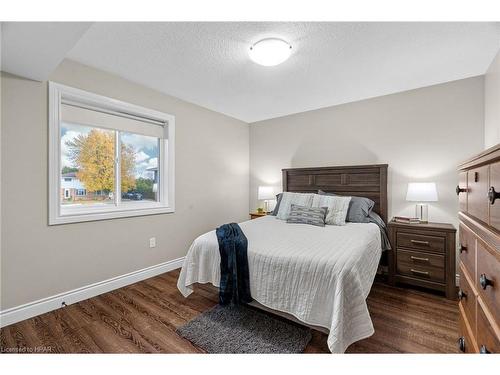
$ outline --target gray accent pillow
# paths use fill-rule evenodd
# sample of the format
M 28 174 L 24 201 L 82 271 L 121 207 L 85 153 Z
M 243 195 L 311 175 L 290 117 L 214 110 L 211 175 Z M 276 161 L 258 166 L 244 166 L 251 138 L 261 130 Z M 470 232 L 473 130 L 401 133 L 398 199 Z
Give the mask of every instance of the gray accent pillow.
M 284 193 L 280 193 L 276 195 L 276 200 L 277 202 L 274 209 L 271 214 L 271 215 L 276 216 L 279 210 L 280 205 L 283 194 Z
M 296 223 L 307 224 L 324 227 L 325 225 L 325 219 L 327 211 L 327 207 L 321 207 L 315 208 L 291 204 L 291 209 L 286 223 Z
M 350 201 L 346 219 L 346 221 L 350 222 L 361 223 L 370 223 L 369 215 L 373 209 L 375 202 L 370 199 L 364 197 L 360 197 L 352 196 Z M 320 195 L 330 195 L 334 196 L 338 194 L 329 193 L 319 190 L 318 193 Z

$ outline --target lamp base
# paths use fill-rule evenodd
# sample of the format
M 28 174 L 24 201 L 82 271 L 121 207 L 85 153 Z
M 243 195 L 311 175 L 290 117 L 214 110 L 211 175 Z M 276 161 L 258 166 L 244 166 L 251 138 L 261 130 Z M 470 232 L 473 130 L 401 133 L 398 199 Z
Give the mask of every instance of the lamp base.
M 428 223 L 428 205 L 426 204 L 416 204 L 415 213 L 415 217 L 419 219 L 420 221 L 420 223 Z

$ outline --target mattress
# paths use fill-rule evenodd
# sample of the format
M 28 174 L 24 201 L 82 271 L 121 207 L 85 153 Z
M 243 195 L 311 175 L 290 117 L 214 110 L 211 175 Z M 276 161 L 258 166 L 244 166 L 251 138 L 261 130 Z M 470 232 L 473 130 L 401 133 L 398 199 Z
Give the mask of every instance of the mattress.
M 261 218 L 240 223 L 241 228 L 248 239 L 248 257 L 251 295 L 259 303 L 271 309 L 290 314 L 303 323 L 323 327 L 329 330 L 328 347 L 332 353 L 343 353 L 351 343 L 373 335 L 374 330 L 368 310 L 366 300 L 375 276 L 382 250 L 379 226 L 372 223 L 348 223 L 344 226 L 327 225 L 323 227 L 301 224 L 289 224 L 270 215 Z M 218 288 L 220 279 L 220 258 L 217 238 L 214 230 L 198 237 L 192 244 L 184 261 L 177 284 L 181 293 L 186 297 L 193 293 L 192 285 L 196 283 L 211 283 Z

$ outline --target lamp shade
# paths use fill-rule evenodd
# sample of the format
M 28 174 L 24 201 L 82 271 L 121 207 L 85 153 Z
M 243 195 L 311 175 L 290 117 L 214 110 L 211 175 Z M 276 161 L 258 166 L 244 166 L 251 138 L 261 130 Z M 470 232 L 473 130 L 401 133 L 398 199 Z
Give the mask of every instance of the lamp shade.
M 411 183 L 408 183 L 408 188 L 406 198 L 407 201 L 423 202 L 427 202 L 438 201 L 438 197 L 437 193 L 436 184 L 433 182 L 415 182 Z
M 275 199 L 274 192 L 274 190 L 272 186 L 259 186 L 258 189 L 258 199 L 261 200 L 270 200 Z

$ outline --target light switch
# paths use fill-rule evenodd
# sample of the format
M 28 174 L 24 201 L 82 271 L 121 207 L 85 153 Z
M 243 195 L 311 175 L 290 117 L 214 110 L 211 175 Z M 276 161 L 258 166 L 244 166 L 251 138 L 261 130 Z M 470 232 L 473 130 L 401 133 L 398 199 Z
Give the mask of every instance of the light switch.
M 156 247 L 156 239 L 157 238 L 153 237 L 149 239 L 149 247 L 152 248 Z

